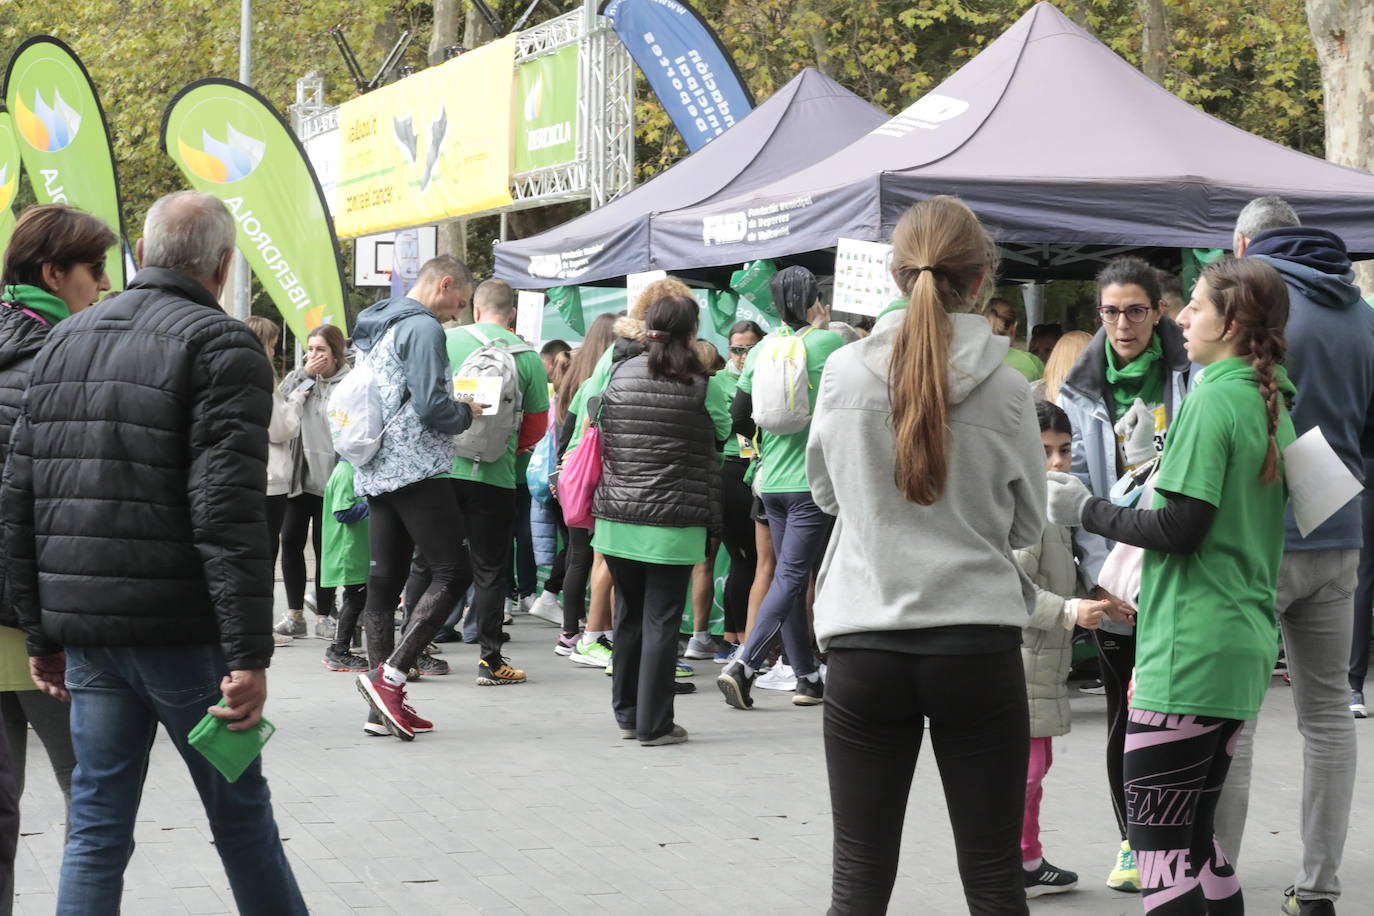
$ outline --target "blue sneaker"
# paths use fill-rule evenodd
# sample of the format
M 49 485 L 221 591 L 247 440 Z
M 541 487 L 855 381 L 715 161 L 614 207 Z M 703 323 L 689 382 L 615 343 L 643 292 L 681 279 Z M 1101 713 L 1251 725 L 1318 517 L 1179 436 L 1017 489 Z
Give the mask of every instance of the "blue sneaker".
M 725 665 L 735 658 L 740 650 L 740 646 L 736 644 L 727 643 L 713 656 L 713 663 L 721 665 Z
M 692 666 L 677 660 L 675 668 L 675 678 L 682 678 L 693 677 L 695 674 L 695 670 Z

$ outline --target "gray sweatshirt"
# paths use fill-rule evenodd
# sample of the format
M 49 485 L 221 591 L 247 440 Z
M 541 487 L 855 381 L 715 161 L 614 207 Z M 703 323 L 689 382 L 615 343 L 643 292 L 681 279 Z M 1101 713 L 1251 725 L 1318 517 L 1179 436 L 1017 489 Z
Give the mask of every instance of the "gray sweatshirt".
M 887 382 L 892 343 L 905 312 L 883 315 L 871 336 L 834 353 L 824 370 L 808 442 L 806 471 L 817 506 L 838 518 L 819 575 L 815 606 L 815 629 L 822 649 L 837 634 L 961 625 L 1025 626 L 1034 603 L 1034 590 L 1013 559 L 1012 550 L 1038 544 L 1045 521 L 1046 485 L 1045 460 L 1031 394 L 1023 375 L 1002 365 L 1009 345 L 981 316 L 954 314 L 949 372 L 949 474 L 942 498 L 928 507 L 909 502 L 897 491 L 893 475 L 895 450 Z

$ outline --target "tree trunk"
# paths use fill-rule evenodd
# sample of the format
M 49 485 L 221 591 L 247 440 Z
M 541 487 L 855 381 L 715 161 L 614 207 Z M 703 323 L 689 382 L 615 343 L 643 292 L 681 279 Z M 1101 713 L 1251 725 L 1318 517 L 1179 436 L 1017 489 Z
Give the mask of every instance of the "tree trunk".
M 1316 46 L 1323 84 L 1326 156 L 1331 161 L 1368 171 L 1374 170 L 1374 0 L 1307 0 L 1306 8 L 1309 27 Z M 1374 290 L 1374 264 L 1363 262 L 1356 269 L 1358 283 L 1366 294 Z M 1313 214 L 1313 222 L 1320 224 L 1320 214 Z
M 1142 28 L 1141 69 L 1147 77 L 1158 84 L 1163 85 L 1167 64 L 1170 40 L 1164 0 L 1137 0 L 1137 6 Z
M 463 20 L 460 15 L 461 3 L 457 0 L 433 0 L 433 31 L 428 50 L 428 59 L 431 66 L 444 62 L 444 51 L 446 47 L 459 44 L 460 26 Z

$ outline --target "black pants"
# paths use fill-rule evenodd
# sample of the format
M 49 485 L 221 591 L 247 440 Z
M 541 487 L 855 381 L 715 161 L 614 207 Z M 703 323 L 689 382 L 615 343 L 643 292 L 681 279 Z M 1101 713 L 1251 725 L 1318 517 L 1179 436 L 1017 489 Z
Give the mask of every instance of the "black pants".
M 1123 768 L 1128 806 L 1128 836 L 1141 873 L 1145 910 L 1152 916 L 1240 916 L 1245 912 L 1241 888 L 1232 866 L 1214 836 L 1214 816 L 1231 761 L 1234 739 L 1243 723 L 1237 720 L 1130 710 Z
M 287 500 L 281 529 L 282 569 L 288 608 L 294 610 L 303 609 L 307 574 L 304 552 L 308 532 L 310 537 L 315 557 L 316 612 L 323 616 L 332 616 L 335 609 L 335 590 L 322 588 L 318 584 L 322 559 L 321 526 L 323 500 L 321 496 L 304 493 Z
M 1113 807 L 1122 840 L 1127 840 L 1127 811 L 1123 773 L 1123 758 L 1128 716 L 1127 689 L 1134 669 L 1136 638 L 1134 634 L 1123 635 L 1111 633 L 1098 629 L 1093 632 L 1100 662 L 1100 676 L 1104 686 L 1107 705 L 1106 769 Z
M 834 868 L 830 915 L 885 914 L 895 878 L 910 787 L 923 738 L 923 717 L 929 720 L 931 737 L 953 831 L 957 863 L 971 915 L 1002 916 L 1027 913 L 1020 849 L 1029 738 L 1027 698 L 1020 650 L 1012 649 L 977 655 L 927 656 L 875 650 L 831 648 L 823 731 L 834 825 Z
M 275 576 L 276 566 L 280 548 L 281 533 L 285 515 L 288 498 L 285 494 L 266 497 L 266 504 L 273 575 Z
M 612 683 L 612 704 L 615 717 L 621 728 L 636 729 L 639 740 L 651 740 L 671 732 L 674 722 L 674 683 L 678 633 L 693 566 L 646 563 L 607 556 L 606 560 L 615 586 L 618 605 L 614 634 L 615 653 Z
M 523 486 L 519 486 L 514 490 L 515 510 L 513 525 L 514 545 L 514 566 L 510 594 L 517 598 L 524 598 L 535 594 L 537 586 L 537 566 L 534 550 L 531 523 L 532 498 L 529 489 Z
M 1367 485 L 1362 497 L 1362 515 L 1364 538 L 1359 560 L 1357 584 L 1353 599 L 1353 625 L 1349 672 L 1349 684 L 1353 691 L 1363 691 L 1370 660 L 1371 614 L 1374 610 L 1374 461 L 1365 461 L 1365 478 Z
M 516 510 L 515 494 L 513 490 L 467 480 L 448 480 L 452 498 L 462 516 L 458 530 L 449 530 L 448 537 L 466 553 L 466 561 L 454 588 L 454 601 L 462 597 L 471 585 L 474 589 L 472 611 L 476 616 L 482 658 L 494 664 L 501 656 L 504 607 L 511 580 L 512 545 Z M 430 557 L 421 545 L 405 587 L 407 609 L 418 608 L 421 601 L 411 599 L 422 592 L 427 596 L 432 574 Z M 435 635 L 455 605 L 450 601 L 425 644 Z
M 344 585 L 343 595 L 335 637 L 334 647 L 342 651 L 349 651 L 352 646 L 356 627 L 366 604 L 367 590 L 366 584 Z
M 723 592 L 724 620 L 724 632 L 742 634 L 746 628 L 749 596 L 756 572 L 757 548 L 752 514 L 753 496 L 751 489 L 743 480 L 749 461 L 741 458 L 726 458 L 722 473 L 721 498 L 723 523 L 722 542 L 730 557 L 731 565 Z
M 364 617 L 369 662 L 373 667 L 384 661 L 406 672 L 435 635 L 471 579 L 468 556 L 463 544 L 465 519 L 458 505 L 451 479 L 426 479 L 390 493 L 369 497 L 369 540 L 371 560 Z M 422 593 L 410 606 L 412 624 L 395 647 L 394 613 L 406 581 L 413 553 L 416 549 L 426 558 L 427 584 Z
M 559 548 L 550 569 L 549 575 L 543 586 L 546 591 L 556 595 L 562 593 L 567 569 L 567 554 L 569 538 L 569 531 L 562 518 L 562 511 L 560 506 L 555 502 L 548 505 L 557 530 Z
M 568 527 L 568 534 L 566 568 L 562 589 L 563 629 L 565 635 L 572 635 L 579 631 L 581 619 L 586 616 L 586 593 L 594 556 L 591 544 L 592 531 L 586 528 Z

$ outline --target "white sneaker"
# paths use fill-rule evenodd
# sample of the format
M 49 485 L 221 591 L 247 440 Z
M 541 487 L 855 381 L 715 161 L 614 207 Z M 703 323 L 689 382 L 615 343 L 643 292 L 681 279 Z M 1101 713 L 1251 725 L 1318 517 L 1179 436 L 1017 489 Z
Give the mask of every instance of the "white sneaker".
M 797 679 L 791 666 L 780 662 L 766 673 L 761 675 L 754 680 L 753 687 L 765 689 L 788 691 L 795 691 Z
M 562 626 L 563 620 L 563 610 L 556 597 L 552 592 L 544 591 L 530 605 L 528 611 L 530 615 L 556 626 Z
M 273 632 L 274 647 L 282 647 L 291 645 L 293 641 L 292 637 L 275 632 Z
M 531 595 L 526 595 L 519 598 L 517 604 L 517 612 L 522 613 L 528 613 L 532 605 L 535 600 L 535 596 Z
M 689 659 L 697 660 L 706 659 L 714 659 L 718 651 L 717 647 L 709 639 L 703 643 L 694 635 L 689 638 L 683 657 Z
M 332 641 L 335 637 L 337 628 L 337 623 L 333 617 L 317 617 L 315 628 L 315 637 Z

